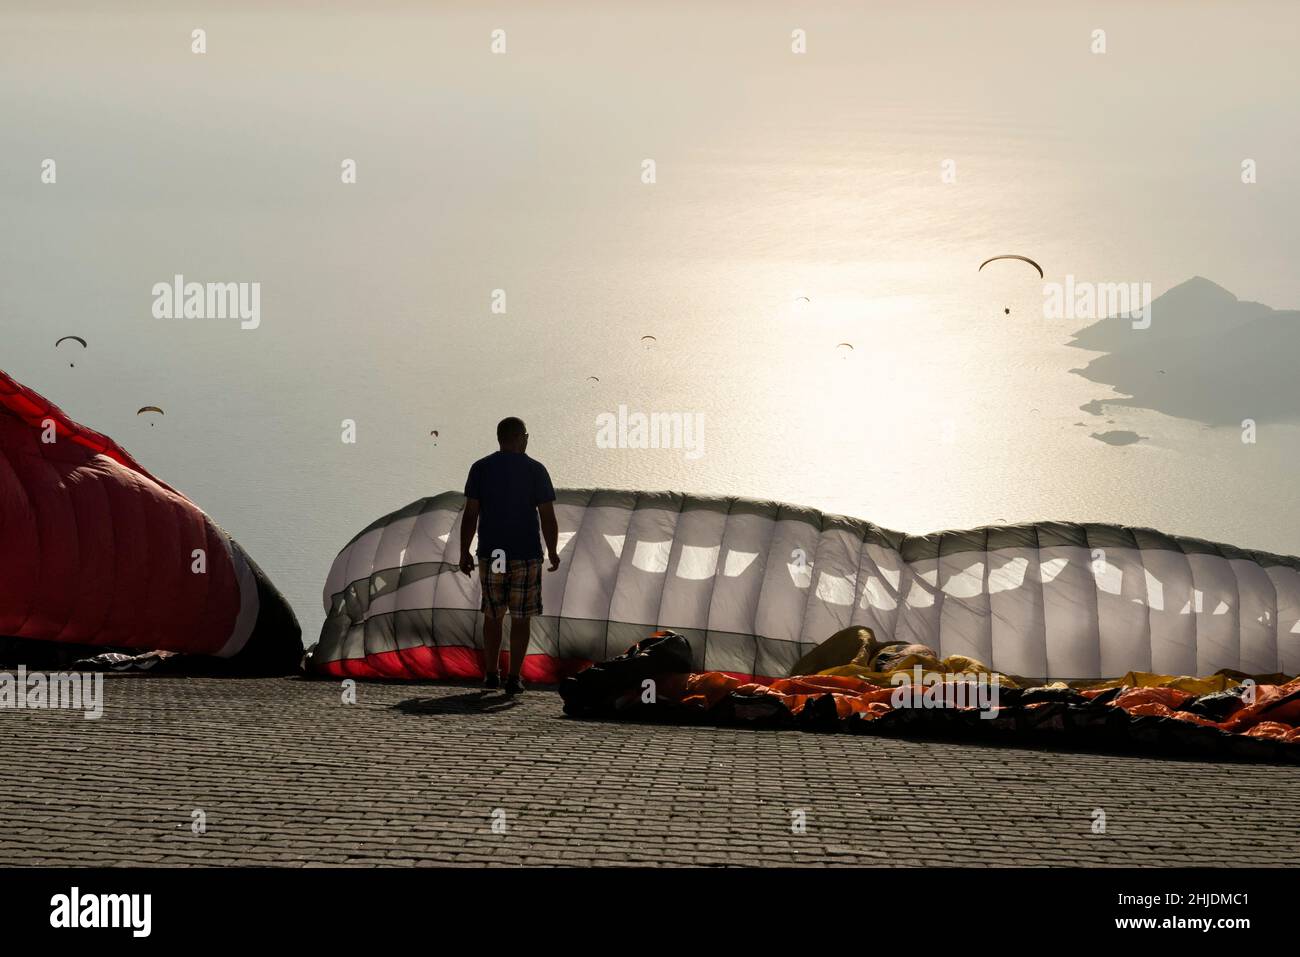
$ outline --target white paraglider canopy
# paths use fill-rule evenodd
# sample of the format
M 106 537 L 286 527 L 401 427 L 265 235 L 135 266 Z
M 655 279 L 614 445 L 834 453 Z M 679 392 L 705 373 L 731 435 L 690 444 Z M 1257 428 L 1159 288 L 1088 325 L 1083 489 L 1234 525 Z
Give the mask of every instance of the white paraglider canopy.
M 549 675 L 566 673 L 565 665 L 612 658 L 657 628 L 670 628 L 688 637 L 698 668 L 763 677 L 782 677 L 804 653 L 844 626 L 870 626 L 879 638 L 923 643 L 942 655 L 967 654 L 1004 673 L 1051 679 L 1105 678 L 1133 671 L 1203 675 L 1227 668 L 1255 674 L 1300 672 L 1300 560 L 1127 526 L 1054 522 L 994 526 L 911 537 L 867 522 L 773 502 L 653 492 L 586 489 L 558 491 L 561 568 L 543 576 L 543 615 L 533 619 L 533 648 Z M 467 661 L 481 643 L 478 580 L 456 573 L 463 495 L 450 492 L 421 500 L 370 525 L 338 554 L 324 590 L 327 618 L 314 660 L 328 671 L 437 677 L 456 651 Z

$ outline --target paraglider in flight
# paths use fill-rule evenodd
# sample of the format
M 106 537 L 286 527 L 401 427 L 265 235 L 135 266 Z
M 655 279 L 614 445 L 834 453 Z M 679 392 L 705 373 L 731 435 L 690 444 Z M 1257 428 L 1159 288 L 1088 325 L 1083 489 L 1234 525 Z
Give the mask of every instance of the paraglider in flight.
M 842 358 L 847 358 L 854 350 L 853 344 L 842 342 L 836 346 L 836 348 Z
M 136 412 L 137 416 L 147 412 L 154 412 L 160 415 L 165 415 L 165 411 L 158 407 L 150 405 L 141 408 Z M 151 421 L 151 427 L 154 425 Z
M 644 347 L 649 348 L 653 346 L 657 342 L 657 338 L 652 335 L 643 335 L 640 340 Z
M 1014 254 L 1004 254 L 989 258 L 982 263 L 977 271 L 981 271 L 989 263 L 1000 260 L 1016 260 L 1024 262 L 1034 267 L 1039 274 L 1040 278 L 1044 278 L 1044 272 L 1041 266 L 1033 260 L 1025 256 Z
M 596 383 L 600 382 L 600 378 L 593 376 L 588 376 L 586 381 Z
M 62 342 L 70 340 L 80 343 L 80 344 L 84 350 L 87 346 L 86 340 L 80 336 L 68 335 L 57 340 L 55 344 L 56 350 Z M 70 363 L 70 367 L 75 367 L 75 363 Z

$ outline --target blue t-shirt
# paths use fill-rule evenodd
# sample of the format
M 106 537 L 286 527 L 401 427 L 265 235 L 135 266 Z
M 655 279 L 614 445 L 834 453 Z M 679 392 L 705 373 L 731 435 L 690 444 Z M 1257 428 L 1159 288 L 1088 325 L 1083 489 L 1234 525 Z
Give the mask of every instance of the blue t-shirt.
M 537 505 L 555 500 L 556 496 L 548 472 L 542 464 L 523 453 L 498 451 L 474 463 L 470 469 L 464 493 L 467 498 L 479 500 L 480 506 L 477 553 L 479 558 L 490 558 L 495 549 L 503 550 L 507 560 L 541 559 L 543 555 L 540 538 L 540 526 Z

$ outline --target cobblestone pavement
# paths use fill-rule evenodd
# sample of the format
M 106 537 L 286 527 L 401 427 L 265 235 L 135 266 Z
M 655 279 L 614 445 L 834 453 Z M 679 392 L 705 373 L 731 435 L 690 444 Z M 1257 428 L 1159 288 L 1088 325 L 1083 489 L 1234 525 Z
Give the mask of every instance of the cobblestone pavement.
M 357 684 L 357 703 L 343 704 L 339 683 L 293 679 L 224 679 L 107 675 L 104 686 L 105 715 L 93 722 L 75 712 L 0 710 L 0 865 L 676 865 L 759 864 L 908 865 L 1299 864 L 1300 767 L 1184 761 L 843 735 L 582 722 L 565 719 L 553 691 L 531 690 L 521 699 L 445 685 Z M 1094 809 L 1105 811 L 1105 835 L 1091 834 Z M 206 833 L 194 834 L 196 811 L 205 816 Z

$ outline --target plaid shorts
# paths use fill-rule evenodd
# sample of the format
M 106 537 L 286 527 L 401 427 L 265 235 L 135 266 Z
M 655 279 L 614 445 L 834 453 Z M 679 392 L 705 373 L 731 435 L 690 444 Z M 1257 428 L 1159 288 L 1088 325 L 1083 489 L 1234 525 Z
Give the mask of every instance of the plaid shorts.
M 495 572 L 491 570 L 491 559 L 482 560 L 479 567 L 482 596 L 481 611 L 493 617 L 502 617 L 507 611 L 514 619 L 542 615 L 542 560 L 507 560 L 505 572 Z

